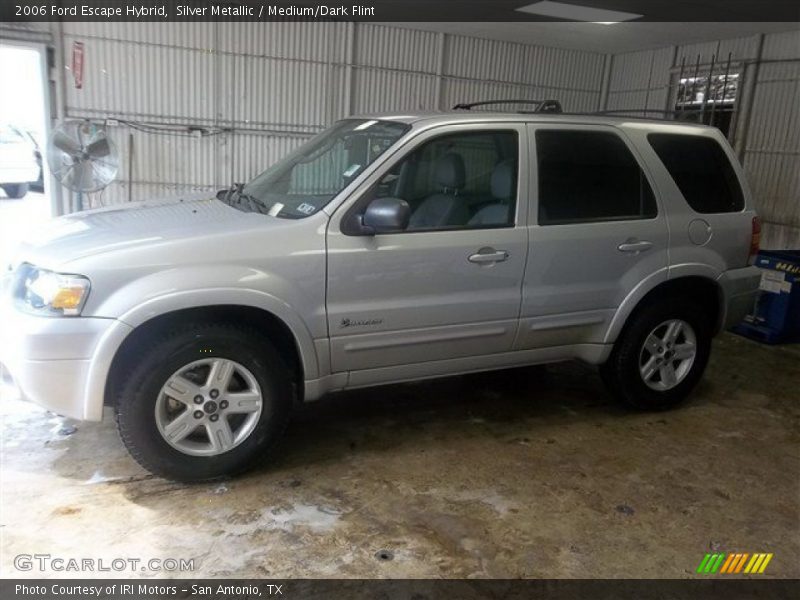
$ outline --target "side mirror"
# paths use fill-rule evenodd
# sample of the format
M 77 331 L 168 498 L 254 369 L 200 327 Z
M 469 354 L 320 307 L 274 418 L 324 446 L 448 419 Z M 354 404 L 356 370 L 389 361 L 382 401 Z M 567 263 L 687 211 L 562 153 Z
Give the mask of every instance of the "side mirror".
M 362 219 L 362 233 L 369 234 L 402 231 L 406 229 L 410 220 L 410 206 L 404 199 L 392 197 L 374 199 L 367 207 Z

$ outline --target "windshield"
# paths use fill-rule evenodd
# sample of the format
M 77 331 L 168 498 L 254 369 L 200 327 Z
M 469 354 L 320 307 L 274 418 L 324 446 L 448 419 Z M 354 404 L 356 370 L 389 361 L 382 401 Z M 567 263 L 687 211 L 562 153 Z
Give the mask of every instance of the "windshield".
M 318 212 L 368 166 L 407 132 L 410 126 L 396 122 L 376 120 L 350 119 L 341 121 L 314 138 L 262 173 L 241 189 L 241 196 L 247 199 L 247 204 L 239 203 L 239 207 L 285 218 L 303 218 Z

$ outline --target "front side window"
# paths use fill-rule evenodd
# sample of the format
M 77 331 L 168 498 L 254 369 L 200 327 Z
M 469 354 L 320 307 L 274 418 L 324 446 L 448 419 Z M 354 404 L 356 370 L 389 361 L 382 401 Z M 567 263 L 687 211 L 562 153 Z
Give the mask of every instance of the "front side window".
M 258 176 L 234 194 L 220 194 L 220 199 L 228 199 L 235 207 L 284 218 L 304 218 L 319 211 L 384 152 L 398 141 L 409 129 L 408 125 L 394 121 L 351 119 L 341 121 L 308 142 Z
M 421 145 L 392 167 L 358 204 L 361 213 L 372 200 L 383 197 L 394 197 L 404 199 L 412 209 L 407 231 L 426 231 L 502 227 L 513 227 L 517 194 L 518 137 L 516 132 L 504 130 L 486 131 L 442 135 Z
M 546 129 L 535 132 L 538 162 L 539 198 L 538 220 L 540 225 L 548 225 L 653 218 L 657 213 L 655 198 L 644 173 L 633 155 L 620 137 L 612 132 Z
M 712 213 L 741 212 L 744 207 L 744 198 L 738 179 L 729 159 L 719 143 L 714 139 L 695 135 L 667 134 L 648 134 L 648 140 L 692 209 L 699 213 Z

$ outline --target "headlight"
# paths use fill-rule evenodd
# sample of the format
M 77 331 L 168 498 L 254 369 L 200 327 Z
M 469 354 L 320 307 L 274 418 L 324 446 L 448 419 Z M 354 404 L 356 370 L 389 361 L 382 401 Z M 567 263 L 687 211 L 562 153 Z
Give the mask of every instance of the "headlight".
M 88 279 L 82 276 L 69 274 L 62 274 L 33 267 L 25 264 L 20 271 L 20 282 L 16 294 L 18 303 L 23 310 L 37 314 L 48 316 L 79 316 L 89 294 L 90 284 Z

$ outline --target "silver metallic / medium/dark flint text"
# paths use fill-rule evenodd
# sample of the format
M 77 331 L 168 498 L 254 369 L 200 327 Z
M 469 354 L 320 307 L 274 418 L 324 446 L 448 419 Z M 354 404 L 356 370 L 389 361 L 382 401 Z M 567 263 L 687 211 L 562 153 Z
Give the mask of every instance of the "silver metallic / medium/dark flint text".
M 375 16 L 375 10 L 374 6 L 353 5 L 349 6 L 321 5 L 301 7 L 295 6 L 288 6 L 284 7 L 273 5 L 267 6 L 267 15 L 273 17 L 312 17 L 316 18 L 333 16 L 340 17 L 360 17 Z

